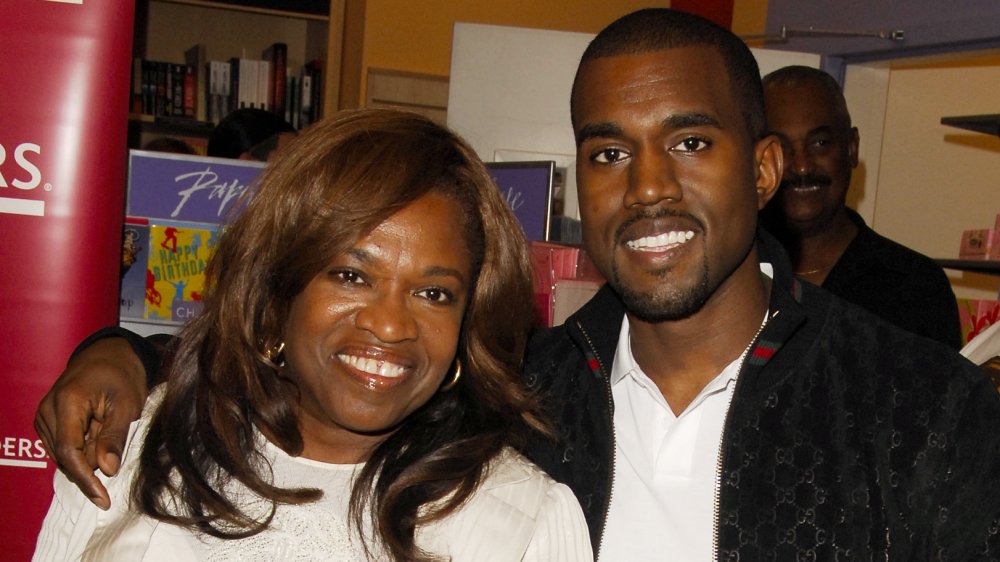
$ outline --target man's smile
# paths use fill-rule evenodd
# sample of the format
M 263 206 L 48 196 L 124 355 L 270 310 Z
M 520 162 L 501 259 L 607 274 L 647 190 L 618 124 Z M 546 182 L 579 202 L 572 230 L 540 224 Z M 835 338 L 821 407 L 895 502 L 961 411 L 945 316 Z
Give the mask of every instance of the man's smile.
M 677 247 L 687 242 L 693 238 L 695 234 L 692 230 L 680 231 L 674 231 L 666 232 L 651 236 L 646 236 L 625 242 L 626 246 L 632 250 L 650 252 L 663 252 Z

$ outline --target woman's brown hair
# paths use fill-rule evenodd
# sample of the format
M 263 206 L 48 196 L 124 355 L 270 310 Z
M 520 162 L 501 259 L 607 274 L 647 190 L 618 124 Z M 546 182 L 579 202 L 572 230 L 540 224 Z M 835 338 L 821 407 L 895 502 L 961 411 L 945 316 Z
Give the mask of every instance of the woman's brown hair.
M 393 214 L 427 193 L 444 194 L 463 210 L 462 224 L 440 225 L 465 234 L 475 274 L 456 354 L 464 373 L 455 388 L 438 392 L 374 450 L 356 481 L 351 498 L 351 516 L 358 530 L 370 515 L 382 549 L 398 561 L 428 558 L 414 543 L 415 528 L 453 513 L 474 492 L 490 462 L 507 445 L 518 446 L 530 431 L 546 431 L 536 401 L 523 384 L 519 371 L 532 315 L 529 259 L 521 230 L 474 151 L 455 134 L 421 116 L 390 110 L 347 111 L 311 126 L 277 154 L 262 175 L 245 210 L 223 233 L 207 271 L 208 289 L 202 313 L 185 328 L 170 371 L 168 391 L 147 435 L 133 495 L 138 507 L 155 518 L 220 537 L 243 538 L 265 530 L 279 503 L 297 504 L 317 499 L 319 490 L 272 487 L 257 429 L 291 456 L 303 451 L 296 410 L 298 391 L 287 376 L 261 353 L 279 342 L 292 301 L 329 262 Z M 246 513 L 221 491 L 234 480 L 271 503 L 270 516 L 262 520 Z

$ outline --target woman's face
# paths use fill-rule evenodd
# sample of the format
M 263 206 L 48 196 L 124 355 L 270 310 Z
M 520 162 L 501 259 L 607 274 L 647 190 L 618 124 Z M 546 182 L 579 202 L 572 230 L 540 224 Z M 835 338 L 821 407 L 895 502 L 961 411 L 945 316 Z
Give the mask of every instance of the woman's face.
M 436 393 L 453 364 L 472 275 L 460 206 L 439 194 L 429 193 L 396 213 L 334 260 L 293 300 L 284 333 L 286 368 L 301 392 L 300 422 L 304 443 L 303 457 L 329 462 L 346 463 L 361 462 L 395 427 Z

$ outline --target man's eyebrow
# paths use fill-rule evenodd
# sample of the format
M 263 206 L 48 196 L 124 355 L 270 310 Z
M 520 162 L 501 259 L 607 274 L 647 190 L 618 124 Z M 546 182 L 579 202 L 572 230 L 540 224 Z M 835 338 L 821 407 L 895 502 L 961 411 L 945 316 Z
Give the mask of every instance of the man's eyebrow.
M 698 112 L 673 114 L 662 120 L 663 129 L 673 129 L 704 126 L 721 127 L 720 121 L 716 117 L 706 113 Z M 619 124 L 612 122 L 600 122 L 584 125 L 576 134 L 576 143 L 578 147 L 591 138 L 614 137 L 619 137 L 624 134 L 623 129 Z
M 621 126 L 615 123 L 609 122 L 602 122 L 584 125 L 576 134 L 576 144 L 579 148 L 583 143 L 592 138 L 611 137 L 619 137 L 623 134 L 623 130 Z
M 822 134 L 833 135 L 834 128 L 830 125 L 822 125 L 810 130 L 807 135 L 812 136 Z
M 663 120 L 662 124 L 665 129 L 676 129 L 680 128 L 704 126 L 721 127 L 719 120 L 710 114 L 698 112 L 692 112 L 690 113 L 682 113 L 669 116 Z
M 828 125 L 823 125 L 810 130 L 806 134 L 806 139 L 820 134 L 827 135 L 833 135 L 833 127 Z M 789 137 L 780 131 L 768 129 L 764 132 L 765 136 L 771 135 L 776 136 L 784 142 L 790 142 Z

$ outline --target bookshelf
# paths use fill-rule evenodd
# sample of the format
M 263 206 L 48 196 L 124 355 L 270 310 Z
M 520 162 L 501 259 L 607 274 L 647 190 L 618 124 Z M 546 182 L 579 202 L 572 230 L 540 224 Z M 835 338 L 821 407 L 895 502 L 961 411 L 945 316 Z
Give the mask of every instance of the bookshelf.
M 327 17 L 330 10 L 330 0 L 188 0 L 168 0 L 174 3 L 194 5 L 212 5 L 241 11 L 280 15 L 290 15 L 295 17 L 314 16 L 319 16 L 318 20 Z
M 186 118 L 157 117 L 150 115 L 131 113 L 129 117 L 128 138 L 128 147 L 133 148 L 138 148 L 143 146 L 148 142 L 158 137 L 170 137 L 177 138 L 186 142 L 194 148 L 203 150 L 213 126 L 212 123 Z
M 271 0 L 216 1 L 194 0 L 137 0 L 133 56 L 147 60 L 178 64 L 186 64 L 186 52 L 196 45 L 204 45 L 204 59 L 226 61 L 239 57 L 260 59 L 264 50 L 275 42 L 287 44 L 287 66 L 289 75 L 297 76 L 305 64 L 311 61 L 322 61 L 327 68 L 321 68 L 324 95 L 320 103 L 321 107 L 336 107 L 339 87 L 339 47 L 342 30 L 343 0 L 300 0 L 279 2 Z M 129 145 L 135 147 L 156 136 L 167 135 L 188 139 L 207 137 L 211 124 L 199 123 L 185 124 L 186 117 L 169 118 L 153 117 L 146 114 L 133 114 L 130 119 Z M 329 76 L 327 69 L 336 72 L 337 76 Z M 330 52 L 332 44 L 337 52 Z

